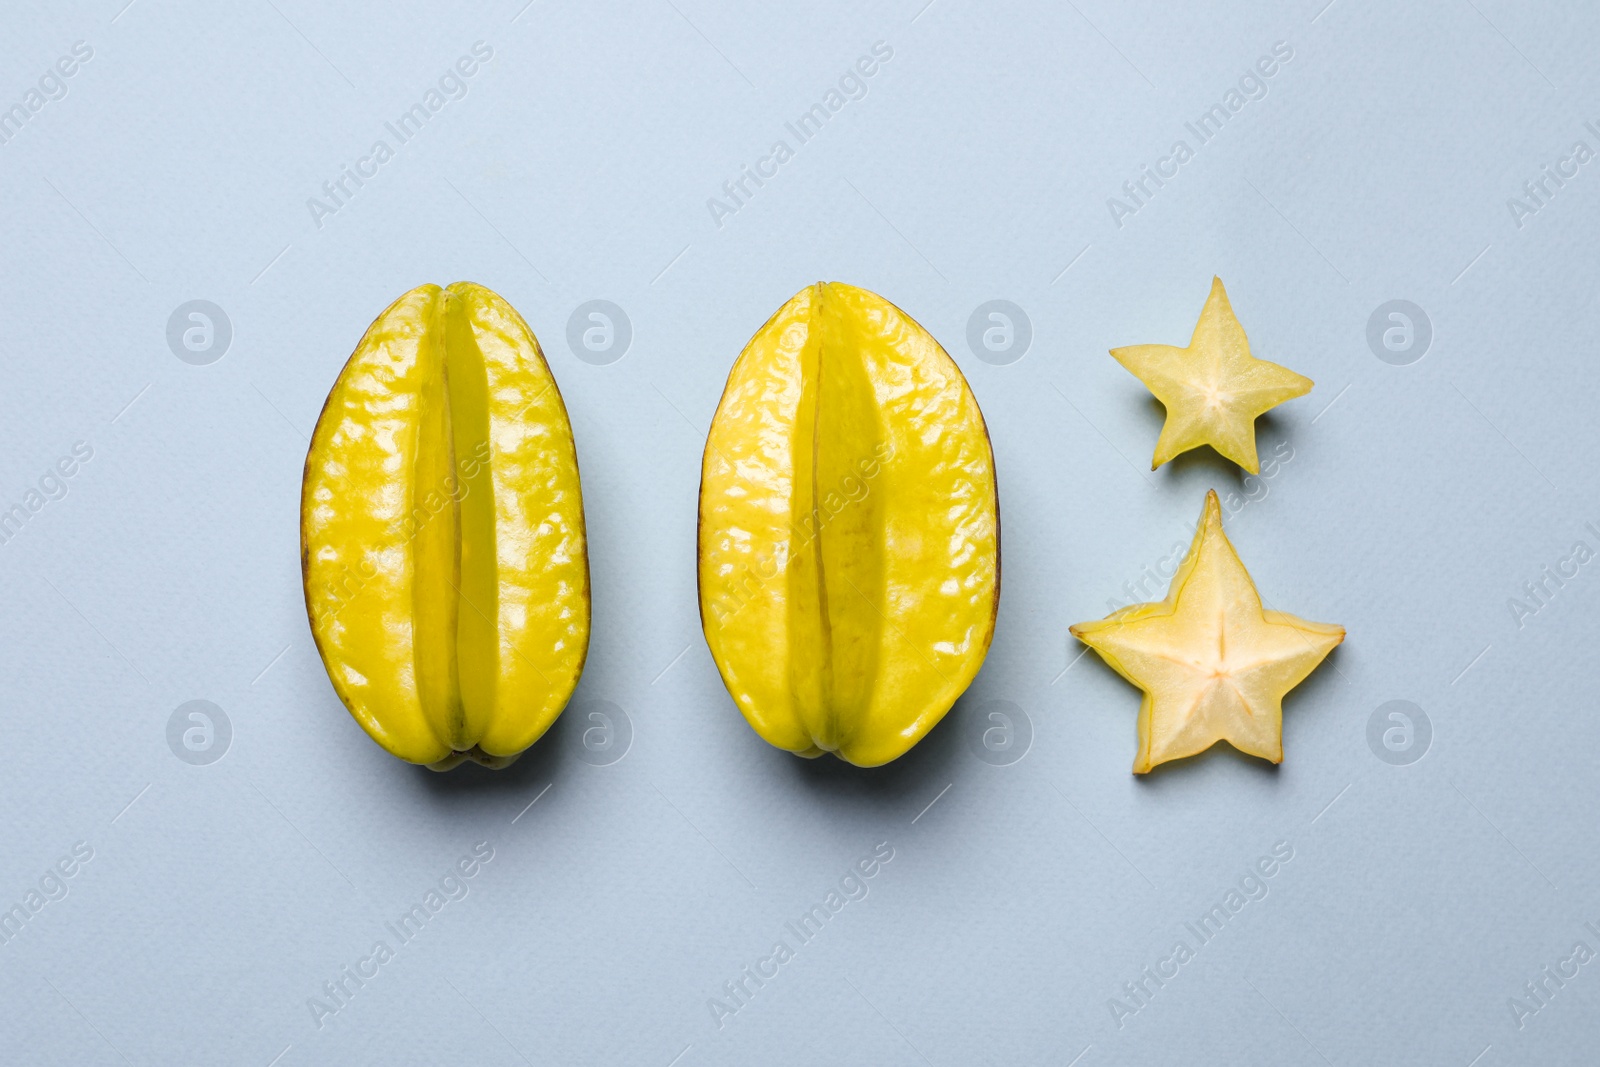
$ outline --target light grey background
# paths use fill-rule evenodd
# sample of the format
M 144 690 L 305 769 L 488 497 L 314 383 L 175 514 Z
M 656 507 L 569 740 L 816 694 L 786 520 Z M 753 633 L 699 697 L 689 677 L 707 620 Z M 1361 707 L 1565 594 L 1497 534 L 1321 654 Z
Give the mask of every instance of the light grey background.
M 17 103 L 77 40 L 94 56 L 0 148 L 0 509 L 15 505 L 79 441 L 94 453 L 0 550 L 5 775 L 0 776 L 0 905 L 20 901 L 80 841 L 94 854 L 0 951 L 0 1060 L 11 1063 L 935 1064 L 1565 1064 L 1594 1058 L 1600 961 L 1519 1018 L 1511 1000 L 1600 926 L 1595 642 L 1600 562 L 1537 602 L 1523 591 L 1582 541 L 1600 551 L 1594 373 L 1600 161 L 1590 162 L 1520 225 L 1508 202 L 1600 121 L 1600 10 L 1556 2 L 1037 3 L 954 0 L 756 6 L 693 0 L 332 6 L 308 1 L 12 3 L 0 18 L 0 107 Z M 914 752 L 879 771 L 795 759 L 760 742 L 727 699 L 698 629 L 693 570 L 699 453 L 729 365 L 751 333 L 796 289 L 820 278 L 878 290 L 940 337 L 967 373 L 994 435 L 1004 518 L 1004 590 L 994 648 L 969 694 Z M 307 631 L 297 557 L 297 504 L 306 437 L 341 364 L 375 313 L 408 287 L 463 278 L 490 285 L 520 308 L 542 340 L 571 412 L 583 471 L 594 589 L 594 638 L 577 702 L 625 713 L 632 745 L 609 765 L 586 750 L 579 706 L 513 770 L 432 775 L 380 752 L 335 700 Z M 1227 528 L 1270 603 L 1348 629 L 1349 641 L 1287 701 L 1281 769 L 1221 749 L 1135 779 L 1136 693 L 1067 637 L 1187 539 L 1208 486 L 1236 493 Z M 1105 350 L 1120 343 L 1186 343 L 1213 274 L 1222 276 L 1256 352 L 1314 377 L 1316 390 L 1262 420 L 1259 442 L 1293 455 L 1260 482 L 1202 453 L 1147 471 L 1162 414 Z M 720 1029 L 708 1004 L 880 842 L 895 858 Z M 480 840 L 495 858 L 320 1029 L 308 1000 L 360 958 Z M 493 57 L 319 229 L 306 202 L 353 163 L 478 40 Z M 1280 841 L 1294 858 L 1135 1014 L 1124 990 Z M 1421 361 L 1395 367 L 1368 348 L 1368 316 L 1396 298 L 1423 308 L 1435 337 Z M 219 361 L 192 366 L 168 348 L 168 316 L 197 298 L 223 308 L 234 336 Z M 997 298 L 1025 309 L 1033 341 L 1021 360 L 996 366 L 967 347 L 968 316 Z M 598 366 L 568 348 L 568 317 L 590 299 L 623 307 L 634 336 L 623 358 Z M 1395 766 L 1368 747 L 1368 719 L 1391 699 L 1423 708 L 1434 734 L 1423 759 Z M 188 700 L 213 701 L 232 728 L 221 759 L 186 762 L 169 745 L 168 718 Z M 1278 41 L 1294 55 L 1207 145 L 1185 130 Z M 807 145 L 785 130 L 880 40 L 894 55 Z M 1182 138 L 1196 155 L 1119 227 L 1107 201 Z M 719 226 L 706 203 L 781 138 L 796 155 Z M 1020 761 L 976 757 L 995 700 L 1020 708 L 1033 739 Z

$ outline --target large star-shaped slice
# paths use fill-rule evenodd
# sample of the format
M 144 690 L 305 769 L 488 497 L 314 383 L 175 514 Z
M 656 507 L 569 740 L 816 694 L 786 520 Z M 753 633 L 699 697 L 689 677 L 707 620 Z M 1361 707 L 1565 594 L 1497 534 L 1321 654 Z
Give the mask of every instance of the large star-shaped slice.
M 1278 763 L 1282 760 L 1281 698 L 1308 676 L 1346 635 L 1342 626 L 1309 622 L 1281 612 L 1264 609 L 1255 585 L 1222 529 L 1220 504 L 1215 490 L 1210 492 L 1191 548 L 1175 574 L 1165 601 L 1129 606 L 1101 620 L 1071 626 L 1072 634 L 1096 651 L 1118 673 L 1145 692 L 1138 723 L 1139 748 L 1133 771 L 1142 774 L 1162 763 L 1196 754 L 1224 740 L 1243 752 Z
M 1280 365 L 1252 357 L 1246 335 L 1234 314 L 1220 278 L 1214 278 L 1212 288 L 1187 348 L 1153 343 L 1112 349 L 1109 353 L 1140 380 L 1166 408 L 1166 420 L 1156 446 L 1152 469 L 1191 449 L 1207 444 L 1251 473 L 1259 473 L 1254 424 L 1257 417 L 1281 403 L 1309 392 L 1314 382 Z

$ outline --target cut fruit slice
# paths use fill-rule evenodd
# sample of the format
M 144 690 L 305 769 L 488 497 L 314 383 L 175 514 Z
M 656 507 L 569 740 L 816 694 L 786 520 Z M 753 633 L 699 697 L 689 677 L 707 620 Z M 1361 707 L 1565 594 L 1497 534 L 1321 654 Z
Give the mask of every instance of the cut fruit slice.
M 708 644 L 732 698 L 758 734 L 775 746 L 809 757 L 831 752 L 856 765 L 877 766 L 901 756 L 939 721 L 976 675 L 992 639 L 999 592 L 999 518 L 992 452 L 981 410 L 959 369 L 933 338 L 904 312 L 871 292 L 839 283 L 817 283 L 794 296 L 753 337 L 735 364 L 708 436 L 702 471 L 698 560 L 701 617 Z
M 1071 626 L 1071 634 L 1098 652 L 1108 665 L 1144 692 L 1138 720 L 1138 748 L 1133 772 L 1144 775 L 1161 763 L 1194 755 L 1223 740 L 1245 753 L 1277 763 L 1282 762 L 1282 700 L 1345 639 L 1340 625 L 1311 622 L 1265 607 L 1251 577 L 1224 532 L 1218 495 L 1210 490 L 1191 547 L 1173 577 L 1166 600 L 1124 607 L 1103 619 Z
M 1259 474 L 1255 422 L 1268 411 L 1313 389 L 1312 380 L 1282 366 L 1252 356 L 1246 335 L 1233 311 L 1220 278 L 1214 277 L 1210 293 L 1186 349 L 1157 343 L 1110 349 L 1110 355 L 1141 380 L 1167 411 L 1152 461 L 1152 470 L 1187 451 L 1207 445 L 1252 474 Z
M 355 718 L 379 744 L 401 759 L 446 769 L 465 759 L 502 767 L 540 737 L 564 708 L 582 671 L 589 638 L 589 581 L 579 474 L 567 411 L 535 338 L 517 311 L 492 291 L 468 282 L 444 288 L 426 284 L 403 295 L 374 321 L 331 390 L 313 436 L 304 473 L 301 522 L 305 593 L 312 631 L 335 691 Z

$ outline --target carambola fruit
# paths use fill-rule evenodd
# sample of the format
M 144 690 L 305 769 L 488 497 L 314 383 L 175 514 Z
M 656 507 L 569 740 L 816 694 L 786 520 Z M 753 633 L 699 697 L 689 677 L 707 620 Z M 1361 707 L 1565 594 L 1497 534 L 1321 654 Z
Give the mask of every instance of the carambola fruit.
M 1220 278 L 1214 277 L 1211 290 L 1187 348 L 1158 344 L 1143 344 L 1112 349 L 1110 355 L 1141 380 L 1166 409 L 1166 418 L 1152 459 L 1152 470 L 1189 450 L 1207 445 L 1252 474 L 1260 474 L 1254 429 L 1257 418 L 1271 409 L 1312 389 L 1312 380 L 1282 366 L 1252 356 L 1246 335 L 1233 311 Z
M 976 675 L 992 639 L 999 594 L 999 514 L 992 450 L 981 411 L 960 370 L 929 333 L 898 308 L 871 292 L 840 283 L 818 283 L 797 293 L 752 338 L 734 365 L 709 433 L 703 459 L 698 547 L 700 609 L 706 639 L 732 699 L 758 734 L 773 745 L 811 758 L 829 752 L 860 766 L 881 765 L 902 755 L 939 721 Z
M 1282 700 L 1345 639 L 1340 625 L 1311 622 L 1265 606 L 1251 578 L 1223 530 L 1220 501 L 1214 490 L 1208 492 L 1193 542 L 1173 578 L 1164 601 L 1131 605 L 1100 620 L 1071 626 L 1071 633 L 1098 653 L 1117 672 L 1144 692 L 1138 720 L 1138 747 L 1133 771 L 1142 775 L 1161 763 L 1194 755 L 1223 740 L 1245 753 L 1276 763 L 1282 762 Z
M 373 322 L 331 389 L 306 459 L 301 508 L 302 560 L 307 610 L 316 644 L 339 699 L 374 740 L 402 760 L 446 770 L 465 759 L 503 767 L 540 737 L 565 707 L 582 670 L 589 640 L 590 590 L 579 473 L 567 411 L 538 343 L 521 316 L 500 296 L 475 283 L 456 283 L 445 289 L 427 284 L 402 295 Z

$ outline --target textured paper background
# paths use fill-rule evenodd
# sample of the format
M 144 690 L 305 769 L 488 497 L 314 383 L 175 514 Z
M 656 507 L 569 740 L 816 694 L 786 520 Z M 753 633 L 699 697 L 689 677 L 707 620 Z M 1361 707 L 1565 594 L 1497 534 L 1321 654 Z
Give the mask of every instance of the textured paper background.
M 1593 1059 L 1600 962 L 1570 963 L 1576 941 L 1600 952 L 1595 642 L 1600 562 L 1578 563 L 1575 542 L 1600 552 L 1594 369 L 1600 164 L 1571 150 L 1600 151 L 1599 13 L 1553 2 L 973 3 L 738 5 L 705 0 L 355 5 L 113 1 L 7 6 L 0 43 L 0 107 L 22 106 L 0 145 L 0 505 L 27 515 L 0 547 L 5 774 L 0 780 L 0 906 L 59 892 L 0 946 L 0 1058 L 9 1063 L 935 1064 L 1557 1064 Z M 938 336 L 966 371 L 993 431 L 1004 513 L 1004 588 L 994 649 L 970 693 L 918 749 L 877 772 L 796 759 L 762 744 L 730 705 L 697 628 L 693 553 L 699 454 L 728 367 L 746 339 L 795 289 L 823 278 L 881 291 Z M 296 512 L 305 441 L 336 372 L 373 315 L 409 286 L 464 278 L 490 285 L 520 308 L 543 341 L 575 423 L 591 542 L 595 628 L 587 673 L 563 722 L 510 772 L 433 775 L 385 756 L 338 706 L 310 641 L 299 584 Z M 1223 750 L 1134 779 L 1136 693 L 1066 635 L 1151 579 L 1189 535 L 1207 486 L 1232 494 L 1228 531 L 1272 604 L 1349 628 L 1350 640 L 1287 701 L 1281 769 Z M 1262 453 L 1288 457 L 1257 481 L 1204 454 L 1147 471 L 1162 415 L 1106 348 L 1187 339 L 1215 272 L 1260 354 L 1312 376 L 1317 388 L 1261 423 Z M 785 930 L 882 843 L 894 857 L 806 944 Z M 408 944 L 388 930 L 481 841 L 494 855 Z M 1277 846 L 1293 854 L 1205 945 L 1188 929 Z M 742 1006 L 725 991 L 782 938 L 796 951 Z M 382 940 L 394 954 L 340 1006 L 323 991 Z M 1149 977 L 1182 938 L 1195 954 L 1158 988 Z M 420 102 L 428 121 L 403 144 L 386 126 Z M 468 79 L 439 81 L 478 42 L 491 54 Z M 1009 324 L 1028 348 L 989 352 L 981 333 Z M 804 144 L 787 126 L 818 103 L 828 119 Z M 93 55 L 58 82 L 46 76 L 79 40 Z M 1216 104 L 1227 122 L 1204 142 L 1187 128 Z

